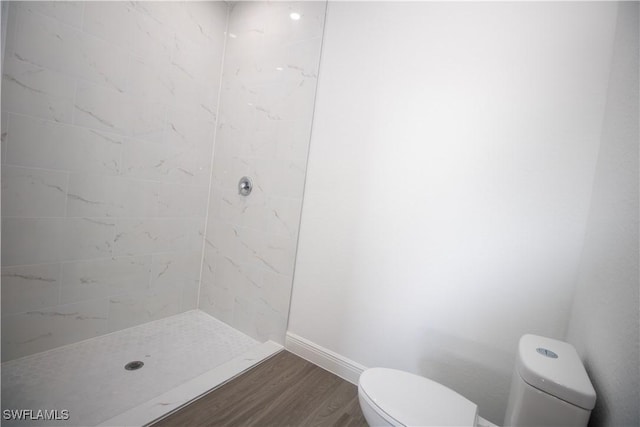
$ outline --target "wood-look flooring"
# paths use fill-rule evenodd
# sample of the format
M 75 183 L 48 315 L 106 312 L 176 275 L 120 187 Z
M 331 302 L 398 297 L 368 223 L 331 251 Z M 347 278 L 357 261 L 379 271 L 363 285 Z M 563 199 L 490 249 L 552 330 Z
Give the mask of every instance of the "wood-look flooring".
M 356 426 L 367 426 L 359 405 L 356 386 L 301 358 L 287 351 L 283 351 L 273 357 L 165 418 L 152 425 L 152 427 L 195 426 Z

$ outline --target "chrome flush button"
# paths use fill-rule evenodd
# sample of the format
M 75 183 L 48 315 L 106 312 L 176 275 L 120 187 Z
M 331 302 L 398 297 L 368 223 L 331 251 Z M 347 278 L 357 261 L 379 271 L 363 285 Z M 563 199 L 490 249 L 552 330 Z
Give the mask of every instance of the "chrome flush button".
M 540 354 L 546 357 L 552 358 L 554 359 L 558 358 L 558 355 L 554 352 L 550 350 L 543 348 L 537 348 L 536 351 Z

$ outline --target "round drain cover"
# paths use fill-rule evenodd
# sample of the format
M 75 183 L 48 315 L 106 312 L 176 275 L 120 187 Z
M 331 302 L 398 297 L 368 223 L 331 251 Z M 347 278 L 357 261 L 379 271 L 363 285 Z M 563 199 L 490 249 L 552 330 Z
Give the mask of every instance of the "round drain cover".
M 127 363 L 124 368 L 127 370 L 136 370 L 141 368 L 144 364 L 142 361 L 134 361 Z

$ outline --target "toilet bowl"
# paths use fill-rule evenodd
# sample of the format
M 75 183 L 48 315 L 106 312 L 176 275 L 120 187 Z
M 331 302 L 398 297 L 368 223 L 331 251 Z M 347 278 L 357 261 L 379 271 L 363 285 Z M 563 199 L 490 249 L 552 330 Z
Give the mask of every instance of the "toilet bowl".
M 459 394 L 443 385 L 424 377 L 394 369 L 380 368 L 373 368 L 365 371 L 360 377 L 358 388 L 359 402 L 365 418 L 370 426 L 422 426 L 426 425 L 441 426 L 493 426 L 493 424 L 478 416 L 477 405 Z
M 570 344 L 544 337 L 526 334 L 520 339 L 505 420 L 507 425 L 520 426 L 562 426 L 582 427 L 586 426 L 596 398 L 595 391 L 575 350 Z M 458 393 L 428 378 L 395 369 L 383 368 L 372 368 L 364 371 L 360 376 L 358 386 L 359 403 L 369 426 L 451 426 L 488 427 L 496 426 L 478 415 L 477 405 Z

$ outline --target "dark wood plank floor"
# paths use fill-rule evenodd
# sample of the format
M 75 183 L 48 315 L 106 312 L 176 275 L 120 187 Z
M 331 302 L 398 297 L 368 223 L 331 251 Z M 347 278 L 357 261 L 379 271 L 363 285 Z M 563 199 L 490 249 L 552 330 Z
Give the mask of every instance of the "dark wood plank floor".
M 205 395 L 196 401 L 152 425 L 152 427 L 197 426 L 367 426 L 359 406 L 356 386 L 285 350 L 268 360 L 217 389 Z

